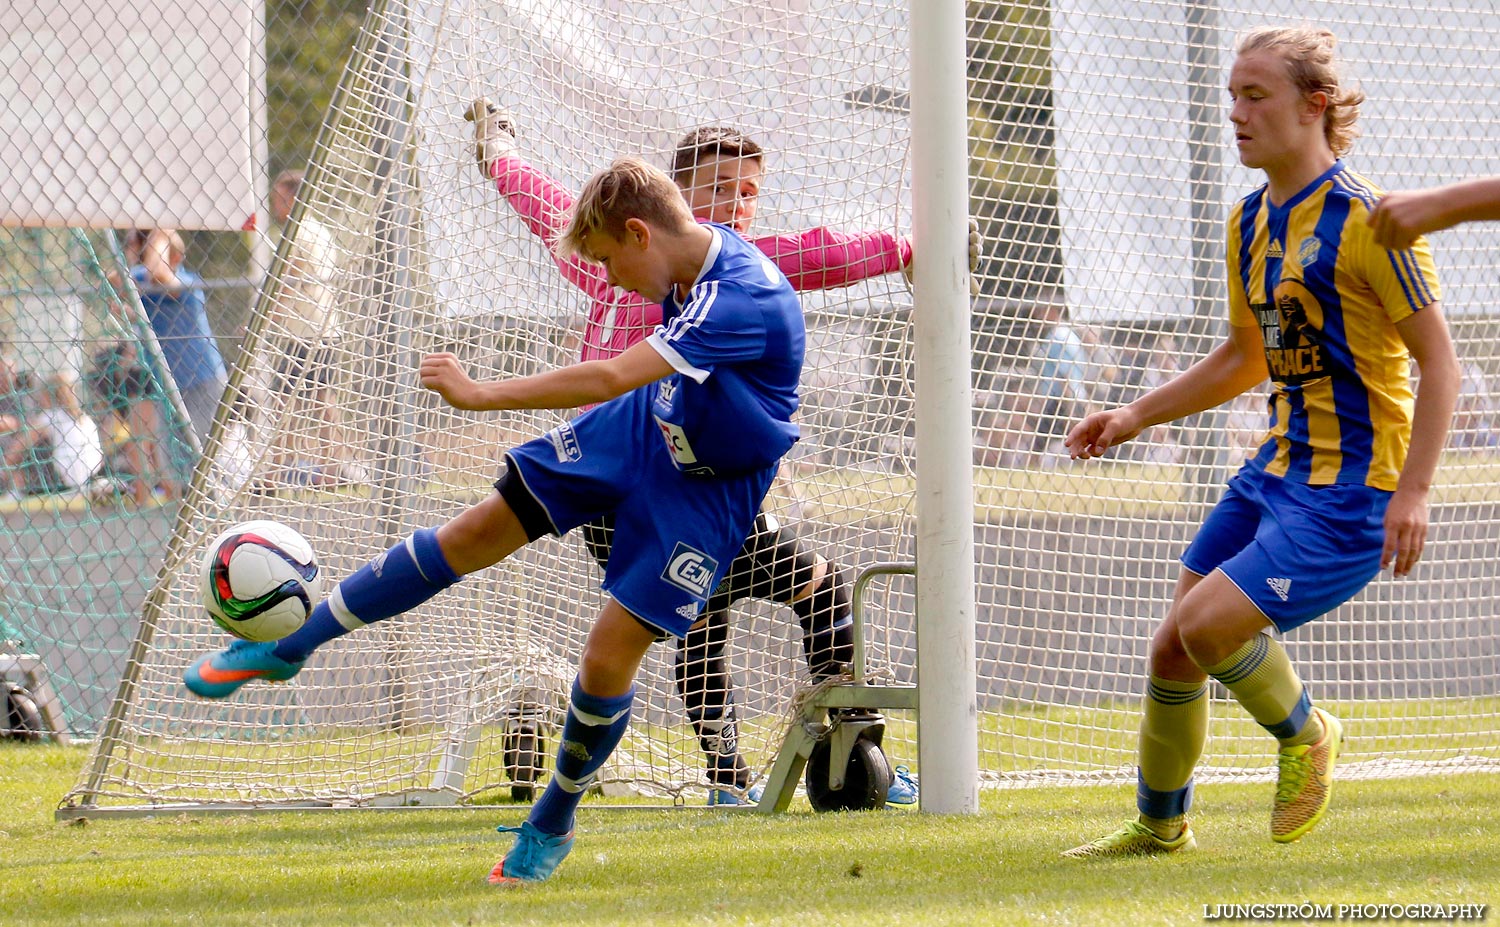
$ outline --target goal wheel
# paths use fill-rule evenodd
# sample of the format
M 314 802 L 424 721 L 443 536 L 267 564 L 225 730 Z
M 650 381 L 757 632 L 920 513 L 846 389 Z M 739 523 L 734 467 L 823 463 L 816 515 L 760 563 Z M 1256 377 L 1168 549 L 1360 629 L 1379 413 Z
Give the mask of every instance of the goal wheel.
M 3 689 L 0 698 L 4 703 L 0 708 L 3 712 L 3 728 L 0 728 L 0 737 L 28 742 L 37 742 L 43 739 L 45 731 L 39 707 L 29 691 L 18 685 L 6 682 L 0 685 Z
M 815 811 L 851 811 L 883 809 L 894 777 L 885 755 L 875 743 L 862 737 L 854 741 L 848 757 L 843 789 L 830 789 L 828 777 L 831 749 L 829 740 L 825 739 L 815 744 L 808 759 L 804 778 L 809 802 Z
M 511 798 L 517 802 L 532 802 L 535 796 L 536 784 L 543 770 L 545 744 L 543 736 L 537 724 L 523 720 L 506 732 L 504 740 L 504 763 L 511 783 Z

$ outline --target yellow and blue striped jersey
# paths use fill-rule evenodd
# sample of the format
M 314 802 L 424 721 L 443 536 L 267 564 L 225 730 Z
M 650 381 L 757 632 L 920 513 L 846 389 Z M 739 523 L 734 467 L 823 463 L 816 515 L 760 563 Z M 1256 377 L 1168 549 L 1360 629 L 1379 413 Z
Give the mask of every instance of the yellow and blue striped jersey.
M 1249 465 L 1293 481 L 1317 485 L 1356 483 L 1394 491 L 1408 450 L 1414 401 L 1410 378 L 1410 356 L 1394 325 L 1441 298 L 1429 244 L 1420 237 L 1408 251 L 1388 251 L 1375 243 L 1365 217 L 1383 191 L 1339 162 L 1284 204 L 1272 205 L 1263 186 L 1242 200 L 1231 210 L 1226 237 L 1231 325 L 1260 327 L 1273 388 L 1269 399 L 1270 431 Z

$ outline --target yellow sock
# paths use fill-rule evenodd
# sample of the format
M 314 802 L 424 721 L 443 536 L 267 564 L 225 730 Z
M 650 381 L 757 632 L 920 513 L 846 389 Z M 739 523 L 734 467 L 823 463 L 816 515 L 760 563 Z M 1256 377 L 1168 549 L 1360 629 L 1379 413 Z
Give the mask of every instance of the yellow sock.
M 1209 711 L 1206 683 L 1172 680 L 1152 675 L 1149 679 L 1138 746 L 1139 775 L 1137 801 L 1141 822 L 1163 839 L 1173 839 L 1182 832 L 1191 800 L 1192 775 L 1206 740 Z
M 1282 645 L 1269 635 L 1261 633 L 1255 636 L 1221 663 L 1204 668 L 1209 675 L 1221 682 L 1258 723 L 1285 745 L 1314 742 L 1321 736 L 1322 726 L 1313 713 L 1310 700 Z

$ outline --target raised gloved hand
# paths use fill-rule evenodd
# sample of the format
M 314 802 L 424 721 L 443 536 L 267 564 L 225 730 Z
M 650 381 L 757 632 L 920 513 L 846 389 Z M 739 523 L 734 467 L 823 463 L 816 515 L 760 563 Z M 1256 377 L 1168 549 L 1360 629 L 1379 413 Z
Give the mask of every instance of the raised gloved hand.
M 482 97 L 473 101 L 465 112 L 465 119 L 475 124 L 475 156 L 480 170 L 487 179 L 492 178 L 493 163 L 503 157 L 516 155 L 517 151 L 515 125 L 510 113 L 487 98 Z

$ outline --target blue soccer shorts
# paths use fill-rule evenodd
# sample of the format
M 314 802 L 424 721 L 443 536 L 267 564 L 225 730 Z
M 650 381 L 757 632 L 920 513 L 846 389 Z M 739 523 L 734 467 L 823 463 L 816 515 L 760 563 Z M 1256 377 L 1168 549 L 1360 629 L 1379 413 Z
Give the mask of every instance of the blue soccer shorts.
M 670 636 L 685 637 L 747 538 L 777 469 L 775 465 L 735 476 L 689 476 L 676 469 L 651 412 L 651 392 L 642 388 L 589 410 L 568 423 L 514 449 L 507 455 L 512 469 L 545 512 L 558 535 L 610 513 L 615 517 L 611 550 L 601 588 L 645 624 Z
M 1205 521 L 1180 561 L 1190 572 L 1206 576 L 1215 569 L 1221 570 L 1281 632 L 1289 631 L 1327 613 L 1355 595 L 1378 574 L 1385 535 L 1384 516 L 1391 493 L 1362 485 L 1316 486 L 1293 482 L 1247 467 L 1230 479 L 1226 492 Z

